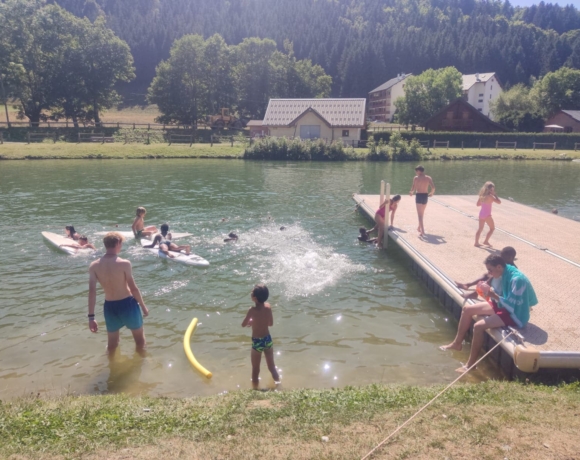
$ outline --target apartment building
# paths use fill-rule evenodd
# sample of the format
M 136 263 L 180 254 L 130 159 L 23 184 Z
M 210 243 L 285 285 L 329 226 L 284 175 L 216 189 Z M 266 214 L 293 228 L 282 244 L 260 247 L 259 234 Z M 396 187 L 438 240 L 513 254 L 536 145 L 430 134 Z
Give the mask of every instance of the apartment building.
M 412 75 L 410 72 L 409 74 L 400 74 L 384 83 L 370 92 L 369 93 L 369 100 L 367 118 L 373 121 L 384 122 L 392 122 L 395 112 L 395 108 L 394 103 L 397 98 L 404 96 L 405 79 Z
M 463 75 L 463 96 L 466 101 L 487 117 L 493 119 L 490 109 L 490 103 L 498 97 L 503 90 L 495 72 L 489 73 L 478 73 L 470 75 Z

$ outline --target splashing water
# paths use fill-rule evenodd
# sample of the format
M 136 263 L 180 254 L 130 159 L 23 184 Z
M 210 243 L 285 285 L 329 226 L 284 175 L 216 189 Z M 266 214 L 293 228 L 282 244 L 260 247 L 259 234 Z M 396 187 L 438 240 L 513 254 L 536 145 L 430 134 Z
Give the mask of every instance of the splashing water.
M 364 271 L 365 266 L 353 263 L 346 255 L 337 253 L 332 247 L 322 245 L 313 240 L 311 234 L 298 224 L 286 227 L 284 231 L 280 231 L 278 225 L 272 223 L 244 235 L 242 244 L 248 252 L 248 258 L 251 262 L 253 272 L 267 284 L 278 284 L 281 288 L 281 292 L 288 298 L 299 296 L 308 296 L 320 292 L 329 286 L 335 285 L 338 281 L 352 273 Z

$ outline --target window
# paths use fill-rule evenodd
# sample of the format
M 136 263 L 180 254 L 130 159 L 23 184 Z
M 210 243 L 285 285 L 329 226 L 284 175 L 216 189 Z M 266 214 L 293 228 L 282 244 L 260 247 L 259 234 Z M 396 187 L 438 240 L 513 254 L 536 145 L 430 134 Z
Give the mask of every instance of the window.
M 491 85 L 490 88 L 491 91 L 493 89 L 493 85 Z
M 490 93 L 489 99 L 493 98 L 492 97 L 492 95 Z
M 572 126 L 567 126 L 564 128 L 564 132 L 568 133 L 572 132 Z
M 478 102 L 479 103 L 483 103 L 483 99 L 479 99 Z
M 479 94 L 479 97 L 483 97 L 484 96 L 483 92 L 482 94 Z
M 349 137 L 349 130 L 342 130 L 342 137 Z
M 320 138 L 320 125 L 301 125 L 300 128 L 300 135 L 301 139 L 315 139 Z

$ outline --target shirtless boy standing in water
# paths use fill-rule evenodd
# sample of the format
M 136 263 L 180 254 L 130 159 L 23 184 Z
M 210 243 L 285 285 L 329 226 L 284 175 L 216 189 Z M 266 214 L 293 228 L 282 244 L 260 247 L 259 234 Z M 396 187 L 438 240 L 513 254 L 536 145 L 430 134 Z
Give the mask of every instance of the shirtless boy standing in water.
M 268 368 L 271 373 L 274 380 L 277 384 L 281 381 L 274 362 L 274 357 L 273 342 L 268 328 L 273 325 L 273 317 L 271 307 L 266 301 L 270 295 L 267 286 L 263 284 L 256 284 L 251 293 L 251 298 L 256 306 L 251 307 L 242 323 L 242 327 L 252 327 L 252 348 L 251 352 L 252 372 L 252 382 L 254 390 L 258 388 L 261 357 L 264 352 Z
M 145 340 L 142 316 L 148 316 L 148 310 L 143 300 L 140 292 L 133 278 L 131 262 L 118 257 L 124 239 L 122 235 L 116 232 L 109 232 L 103 239 L 106 250 L 106 254 L 98 260 L 91 263 L 89 270 L 89 286 L 88 307 L 89 329 L 95 334 L 98 330 L 98 325 L 95 319 L 96 290 L 98 281 L 105 292 L 104 313 L 108 337 L 108 348 L 109 357 L 113 355 L 119 343 L 119 330 L 124 326 L 131 330 L 139 353 L 145 349 Z M 138 306 L 141 306 L 142 314 Z
M 416 175 L 413 180 L 412 187 L 410 191 L 410 196 L 412 196 L 414 192 L 416 196 L 416 205 L 418 216 L 419 225 L 417 229 L 421 236 L 425 236 L 425 232 L 423 222 L 424 213 L 428 202 L 428 197 L 434 196 L 435 188 L 432 178 L 429 176 L 424 174 L 424 167 L 420 165 L 415 168 Z

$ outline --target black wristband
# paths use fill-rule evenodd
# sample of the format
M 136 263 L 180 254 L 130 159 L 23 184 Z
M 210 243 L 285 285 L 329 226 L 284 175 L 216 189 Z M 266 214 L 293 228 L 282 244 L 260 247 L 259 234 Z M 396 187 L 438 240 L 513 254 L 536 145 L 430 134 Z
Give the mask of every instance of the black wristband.
M 95 314 L 88 314 L 88 318 L 94 318 L 95 316 Z

